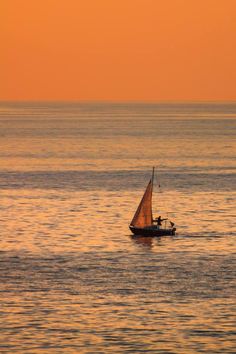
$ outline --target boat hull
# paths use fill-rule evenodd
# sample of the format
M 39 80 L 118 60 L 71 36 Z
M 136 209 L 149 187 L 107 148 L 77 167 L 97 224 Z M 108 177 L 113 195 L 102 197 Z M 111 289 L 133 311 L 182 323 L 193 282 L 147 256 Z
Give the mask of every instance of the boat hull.
M 170 235 L 175 235 L 176 228 L 165 229 L 151 228 L 138 228 L 130 225 L 129 227 L 131 231 L 134 235 L 149 236 L 155 236 L 157 237 Z

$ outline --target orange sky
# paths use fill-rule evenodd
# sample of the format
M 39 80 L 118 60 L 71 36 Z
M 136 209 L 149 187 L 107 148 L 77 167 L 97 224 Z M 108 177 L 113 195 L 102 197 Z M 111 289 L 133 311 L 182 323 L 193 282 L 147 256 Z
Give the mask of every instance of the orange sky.
M 184 100 L 236 100 L 236 0 L 0 0 L 0 100 L 103 100 L 122 101 L 133 100 L 137 101 Z

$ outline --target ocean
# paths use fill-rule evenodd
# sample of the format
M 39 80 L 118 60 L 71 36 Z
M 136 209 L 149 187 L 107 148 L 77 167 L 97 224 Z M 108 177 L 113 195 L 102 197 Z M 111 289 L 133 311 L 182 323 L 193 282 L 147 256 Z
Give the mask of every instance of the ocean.
M 236 217 L 236 103 L 53 103 L 1 102 L 0 107 L 0 223 L 1 227 L 0 250 L 0 353 L 154 353 L 158 354 L 213 353 L 235 353 L 236 347 Z M 133 237 L 128 227 L 150 178 L 153 165 L 157 168 L 154 184 L 153 207 L 154 215 L 171 218 L 177 229 L 176 235 L 157 238 Z

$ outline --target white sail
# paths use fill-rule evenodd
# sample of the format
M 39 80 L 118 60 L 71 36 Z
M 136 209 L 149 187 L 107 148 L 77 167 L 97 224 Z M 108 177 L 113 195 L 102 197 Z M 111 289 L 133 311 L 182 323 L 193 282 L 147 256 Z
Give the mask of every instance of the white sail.
M 144 227 L 151 226 L 153 221 L 152 206 L 152 200 L 153 180 L 153 176 L 152 178 L 148 184 L 142 199 L 139 205 L 131 222 L 131 226 L 143 228 Z

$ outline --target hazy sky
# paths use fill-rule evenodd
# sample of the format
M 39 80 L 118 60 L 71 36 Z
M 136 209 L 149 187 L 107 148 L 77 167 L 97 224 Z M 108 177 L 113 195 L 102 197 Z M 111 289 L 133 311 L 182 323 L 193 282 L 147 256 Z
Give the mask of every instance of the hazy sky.
M 0 100 L 155 100 L 236 100 L 236 0 L 0 0 Z

